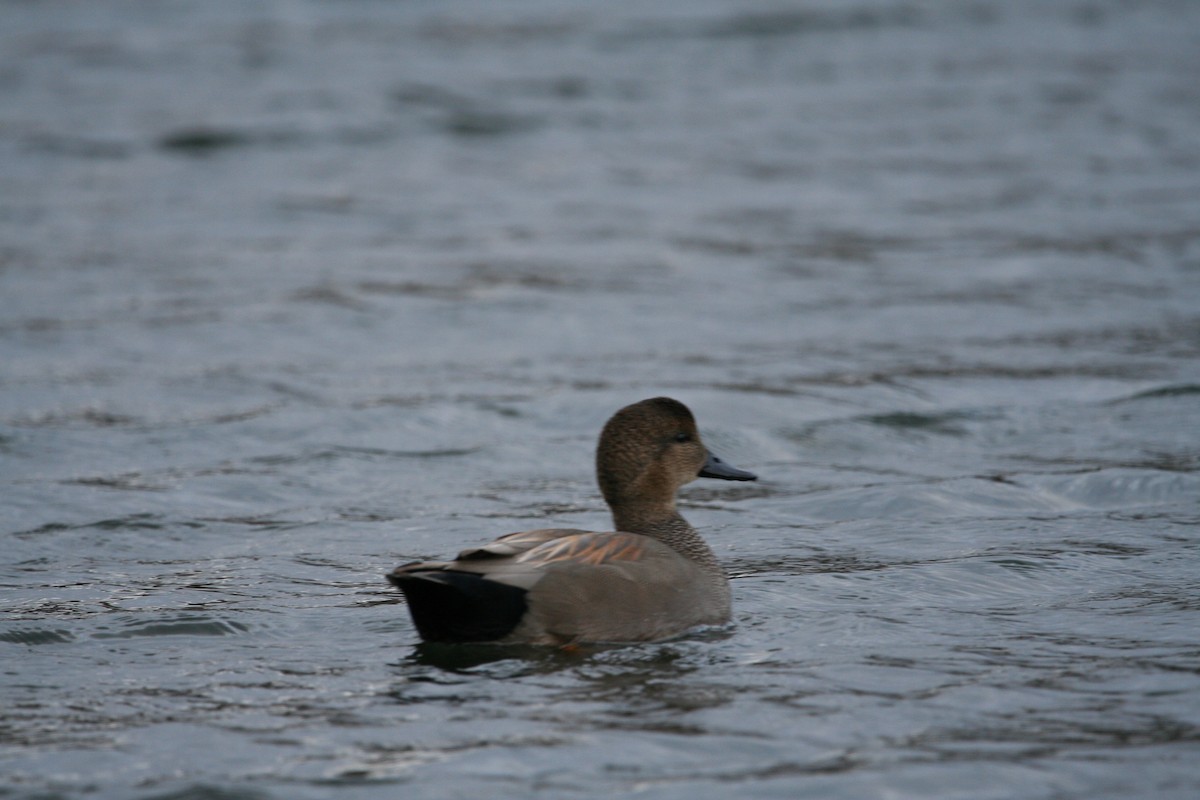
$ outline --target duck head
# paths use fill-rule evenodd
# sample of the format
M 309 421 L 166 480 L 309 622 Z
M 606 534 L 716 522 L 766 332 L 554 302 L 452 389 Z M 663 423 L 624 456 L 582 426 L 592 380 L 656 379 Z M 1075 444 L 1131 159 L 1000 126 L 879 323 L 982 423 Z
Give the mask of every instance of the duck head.
M 636 506 L 673 512 L 677 489 L 699 477 L 749 481 L 758 478 L 755 474 L 735 467 L 710 453 L 701 440 L 693 415 L 685 405 L 671 398 L 659 397 L 641 401 L 619 410 L 608 422 L 601 433 L 597 450 L 597 477 L 604 498 L 613 509 Z

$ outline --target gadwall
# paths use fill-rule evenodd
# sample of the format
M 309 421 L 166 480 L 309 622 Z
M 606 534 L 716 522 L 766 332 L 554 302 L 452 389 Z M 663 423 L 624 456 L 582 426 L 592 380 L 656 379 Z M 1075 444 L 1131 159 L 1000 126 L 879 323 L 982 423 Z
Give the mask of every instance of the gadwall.
M 569 529 L 542 529 L 509 534 L 483 546 L 462 551 L 453 562 L 414 562 L 396 568 L 386 578 L 404 593 L 419 636 L 428 641 L 522 643 L 568 645 L 580 642 L 628 642 L 666 639 L 698 626 L 728 622 L 731 610 L 729 583 L 712 550 L 676 510 L 677 489 L 699 477 L 749 481 L 757 476 L 721 461 L 704 448 L 690 409 L 674 399 L 658 397 L 627 406 L 610 418 L 600 435 L 596 459 L 598 483 L 613 516 L 616 532 L 597 532 Z

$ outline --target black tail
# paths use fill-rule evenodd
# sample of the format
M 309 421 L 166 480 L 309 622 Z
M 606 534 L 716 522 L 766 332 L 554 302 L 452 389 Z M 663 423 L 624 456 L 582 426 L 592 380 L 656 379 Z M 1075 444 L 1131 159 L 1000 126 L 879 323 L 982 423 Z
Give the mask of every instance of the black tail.
M 491 580 L 477 574 L 434 569 L 409 572 L 392 572 L 387 578 L 405 594 L 413 621 L 422 639 L 437 642 L 482 642 L 500 640 L 515 628 L 526 611 L 526 590 Z

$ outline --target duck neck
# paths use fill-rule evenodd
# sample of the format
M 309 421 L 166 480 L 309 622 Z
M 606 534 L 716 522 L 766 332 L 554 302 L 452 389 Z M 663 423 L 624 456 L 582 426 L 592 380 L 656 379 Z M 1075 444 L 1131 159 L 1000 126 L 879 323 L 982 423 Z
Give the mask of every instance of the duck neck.
M 670 507 L 632 507 L 624 506 L 619 510 L 613 509 L 613 517 L 616 530 L 647 535 L 662 542 L 699 565 L 707 572 L 724 575 L 713 551 L 703 539 L 678 512 L 672 504 Z

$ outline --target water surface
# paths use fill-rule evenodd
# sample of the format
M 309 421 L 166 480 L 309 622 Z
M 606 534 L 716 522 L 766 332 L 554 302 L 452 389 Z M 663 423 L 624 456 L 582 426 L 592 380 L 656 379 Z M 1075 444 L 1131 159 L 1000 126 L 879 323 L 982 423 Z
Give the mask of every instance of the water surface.
M 13 798 L 600 798 L 628 792 L 655 798 L 1192 798 L 1200 789 L 1200 551 L 1200 6 L 1190 2 L 754 3 L 383 2 L 147 3 L 106 0 L 84 4 L 4 2 L 0 9 L 0 567 L 0 793 Z M 596 433 L 617 407 L 663 393 L 690 404 L 712 449 L 763 478 L 755 485 L 698 482 L 684 491 L 683 513 L 707 535 L 734 580 L 735 624 L 665 643 L 564 652 L 422 646 L 383 572 L 404 560 L 443 556 L 507 531 L 555 525 L 604 529 L 608 523 L 590 471 Z

